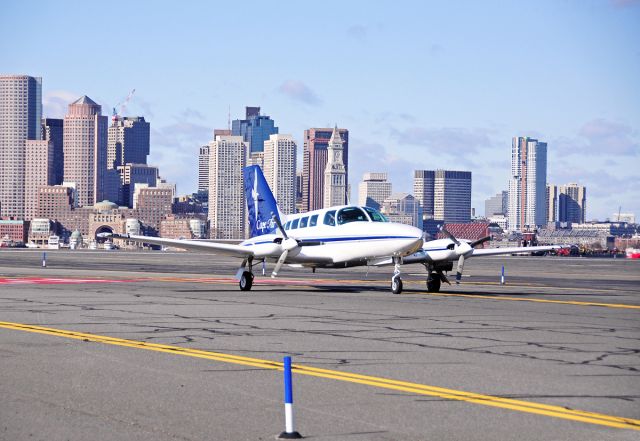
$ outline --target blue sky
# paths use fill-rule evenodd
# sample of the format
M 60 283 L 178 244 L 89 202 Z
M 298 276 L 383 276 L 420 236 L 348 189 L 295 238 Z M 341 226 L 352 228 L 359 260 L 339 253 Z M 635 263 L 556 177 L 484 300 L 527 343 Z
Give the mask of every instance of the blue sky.
M 621 204 L 623 212 L 640 212 L 640 0 L 403 2 L 204 2 L 146 1 L 122 3 L 66 1 L 50 2 L 4 0 L 0 16 L 0 72 L 42 76 L 45 116 L 63 117 L 67 104 L 85 93 L 103 106 L 105 115 L 135 87 L 136 91 L 126 113 L 144 115 L 152 124 L 151 164 L 160 166 L 162 176 L 177 183 L 179 194 L 195 191 L 198 147 L 211 139 L 213 129 L 226 127 L 229 106 L 232 119 L 243 116 L 245 105 L 257 105 L 277 122 L 281 133 L 292 133 L 301 151 L 304 128 L 339 125 L 349 129 L 352 196 L 364 171 L 389 171 L 395 191 L 411 191 L 413 169 L 457 169 L 473 171 L 473 206 L 482 214 L 486 198 L 508 187 L 511 136 L 534 136 L 549 143 L 548 182 L 559 184 L 577 182 L 587 186 L 588 218 L 608 218 Z

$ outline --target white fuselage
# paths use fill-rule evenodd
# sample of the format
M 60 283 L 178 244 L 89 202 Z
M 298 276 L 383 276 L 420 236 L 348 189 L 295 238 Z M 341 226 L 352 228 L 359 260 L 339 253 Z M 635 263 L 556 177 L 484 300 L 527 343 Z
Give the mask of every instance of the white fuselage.
M 369 213 L 364 219 L 342 223 L 334 220 L 332 224 L 327 213 L 334 212 L 334 218 L 340 218 L 340 210 L 344 208 L 352 209 L 351 206 L 329 208 L 306 213 L 291 215 L 286 218 L 285 229 L 289 237 L 302 242 L 303 246 L 292 249 L 287 256 L 286 263 L 322 267 L 341 267 L 363 265 L 374 262 L 378 259 L 393 256 L 407 256 L 419 250 L 422 243 L 422 231 L 412 226 L 390 222 L 374 221 Z M 240 244 L 252 249 L 255 258 L 260 259 L 277 260 L 284 250 L 283 245 L 278 242 L 283 236 L 279 233 L 254 237 Z

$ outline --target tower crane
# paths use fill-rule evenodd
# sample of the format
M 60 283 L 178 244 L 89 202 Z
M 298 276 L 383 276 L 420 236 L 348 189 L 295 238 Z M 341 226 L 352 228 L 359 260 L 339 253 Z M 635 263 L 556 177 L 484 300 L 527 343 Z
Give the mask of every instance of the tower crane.
M 112 115 L 112 119 L 113 121 L 117 121 L 120 115 L 124 114 L 126 110 L 127 104 L 130 102 L 136 90 L 134 87 L 128 94 L 126 98 L 119 103 L 114 107 L 113 108 Z

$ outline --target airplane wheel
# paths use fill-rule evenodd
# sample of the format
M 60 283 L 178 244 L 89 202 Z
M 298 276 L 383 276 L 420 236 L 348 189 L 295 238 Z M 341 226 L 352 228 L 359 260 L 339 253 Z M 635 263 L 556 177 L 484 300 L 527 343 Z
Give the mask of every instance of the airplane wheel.
M 254 277 L 252 273 L 245 271 L 242 275 L 239 282 L 239 286 L 242 291 L 248 291 L 251 289 L 253 280 Z
M 427 280 L 427 291 L 430 292 L 439 292 L 441 284 L 441 280 L 439 278 L 435 278 L 431 280 Z
M 391 285 L 391 289 L 393 294 L 400 294 L 402 291 L 403 287 L 402 280 L 398 277 L 396 277 L 392 279 Z

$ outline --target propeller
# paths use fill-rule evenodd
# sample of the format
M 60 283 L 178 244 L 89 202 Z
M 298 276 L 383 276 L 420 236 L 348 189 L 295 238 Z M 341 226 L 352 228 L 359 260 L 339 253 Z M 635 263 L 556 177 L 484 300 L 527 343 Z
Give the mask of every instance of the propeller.
M 475 247 L 482 244 L 487 241 L 491 240 L 491 236 L 487 236 L 477 240 L 470 243 L 466 242 L 461 242 L 443 226 L 441 226 L 440 229 L 446 236 L 454 242 L 455 246 L 454 251 L 459 255 L 456 272 L 456 284 L 460 283 L 464 267 L 464 264 L 466 256 L 470 255 Z
M 280 220 L 276 215 L 272 213 L 272 217 L 283 237 L 281 244 L 283 251 L 275 265 L 271 277 L 275 278 L 285 262 L 290 251 L 303 246 L 313 246 L 322 245 L 324 242 L 316 241 L 305 241 L 289 237 L 284 229 Z

